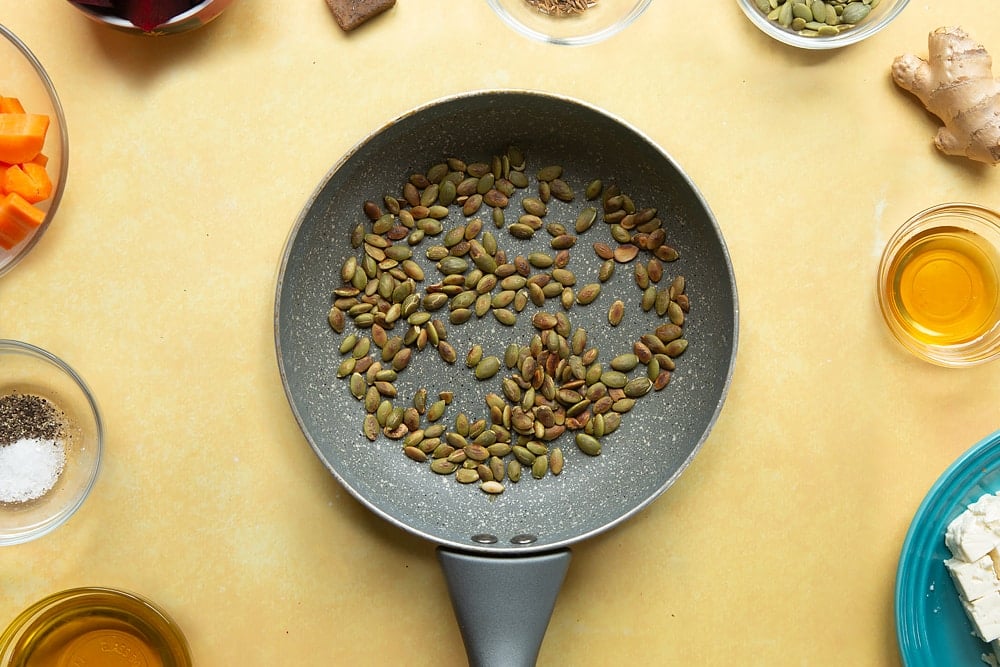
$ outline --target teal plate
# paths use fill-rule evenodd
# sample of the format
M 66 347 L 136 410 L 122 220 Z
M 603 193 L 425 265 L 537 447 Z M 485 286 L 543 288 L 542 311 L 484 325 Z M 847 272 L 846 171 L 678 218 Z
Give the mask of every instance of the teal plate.
M 951 556 L 944 542 L 944 533 L 949 523 L 982 495 L 1000 491 L 1000 431 L 996 431 L 968 450 L 947 469 L 931 488 L 915 514 L 904 542 L 897 570 L 895 608 L 898 644 L 906 667 L 940 667 L 946 665 L 985 665 L 980 656 L 990 653 L 989 646 L 976 637 L 962 607 L 952 581 L 942 562 Z

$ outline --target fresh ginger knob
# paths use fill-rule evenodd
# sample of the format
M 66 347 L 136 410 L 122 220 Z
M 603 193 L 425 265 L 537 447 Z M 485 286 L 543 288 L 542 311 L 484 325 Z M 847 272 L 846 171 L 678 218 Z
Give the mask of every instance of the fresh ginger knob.
M 899 56 L 894 60 L 891 72 L 894 82 L 920 99 L 927 110 L 937 116 L 945 124 L 939 130 L 935 138 L 936 147 L 947 155 L 963 156 L 976 161 L 994 165 L 1000 162 L 1000 79 L 993 78 L 991 57 L 982 45 L 975 42 L 960 28 L 938 28 L 928 36 L 928 56 L 926 60 L 910 54 Z

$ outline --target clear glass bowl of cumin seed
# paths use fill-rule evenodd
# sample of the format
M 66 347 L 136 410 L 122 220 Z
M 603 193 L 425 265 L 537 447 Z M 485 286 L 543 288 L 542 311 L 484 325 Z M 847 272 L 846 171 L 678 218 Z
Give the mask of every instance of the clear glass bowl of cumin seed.
M 840 48 L 863 41 L 886 28 L 906 7 L 908 0 L 823 0 L 816 6 L 817 0 L 737 0 L 745 15 L 758 29 L 778 41 L 795 47 L 812 50 L 823 50 Z M 806 7 L 797 7 L 795 12 L 791 12 L 795 3 Z M 812 14 L 814 8 L 818 15 Z
M 0 546 L 19 544 L 41 537 L 65 523 L 83 503 L 94 486 L 100 466 L 103 443 L 103 427 L 98 407 L 88 387 L 77 373 L 63 361 L 46 351 L 24 342 L 0 339 Z
M 580 46 L 597 43 L 616 34 L 639 18 L 653 0 L 487 0 L 488 4 L 507 25 L 522 35 L 542 42 L 572 46 Z

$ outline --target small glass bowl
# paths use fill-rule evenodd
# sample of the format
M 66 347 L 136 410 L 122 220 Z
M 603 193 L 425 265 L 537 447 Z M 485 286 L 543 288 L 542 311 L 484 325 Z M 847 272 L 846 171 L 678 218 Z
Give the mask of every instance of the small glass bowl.
M 572 46 L 580 46 L 597 43 L 614 35 L 635 21 L 649 6 L 652 0 L 599 0 L 584 11 L 573 15 L 557 16 L 544 13 L 525 0 L 487 0 L 488 4 L 506 24 L 522 35 L 542 42 Z
M 916 214 L 900 227 L 889 240 L 882 254 L 877 273 L 877 295 L 881 314 L 893 337 L 917 357 L 941 366 L 964 367 L 985 363 L 1000 355 L 1000 214 L 980 205 L 968 203 L 946 203 L 929 208 Z M 923 317 L 923 323 L 910 324 L 905 299 L 899 295 L 909 281 L 914 303 L 920 290 L 945 289 L 938 267 L 953 268 L 958 267 L 960 282 L 947 286 L 948 295 L 974 293 L 973 285 L 981 282 L 987 286 L 982 297 L 970 298 L 960 304 L 948 304 L 949 312 L 930 313 L 935 318 Z M 972 321 L 978 325 L 966 335 L 950 330 L 952 323 L 965 317 L 973 303 L 981 304 Z M 916 251 L 932 248 L 932 253 L 919 260 Z M 910 271 L 904 273 L 903 268 L 911 258 L 914 262 Z M 931 272 L 915 283 L 925 269 Z M 969 251 L 962 256 L 956 251 Z M 962 311 L 951 311 L 960 306 Z
M 18 502 L 0 502 L 0 546 L 20 544 L 43 536 L 66 522 L 82 504 L 94 486 L 100 466 L 103 443 L 103 426 L 97 405 L 90 391 L 77 373 L 55 356 L 35 346 L 19 341 L 0 339 L 0 396 L 15 394 L 40 396 L 53 405 L 63 418 L 65 460 L 62 472 L 50 490 L 35 499 Z
M 88 587 L 71 589 L 50 595 L 27 608 L 0 635 L 0 664 L 10 667 L 29 667 L 33 665 L 159 665 L 163 667 L 191 667 L 192 663 L 188 644 L 178 625 L 162 610 L 148 600 L 131 593 L 107 588 Z
M 835 35 L 827 36 L 802 36 L 795 30 L 781 26 L 778 22 L 768 19 L 766 13 L 759 9 L 755 0 L 738 0 L 739 6 L 754 25 L 769 36 L 785 44 L 809 50 L 824 50 L 845 47 L 862 41 L 886 28 L 906 7 L 908 0 L 881 0 L 865 19 L 857 23 L 855 27 L 844 30 Z
M 155 36 L 183 33 L 202 27 L 217 17 L 232 4 L 234 0 L 205 0 L 188 10 L 177 15 L 167 22 L 159 26 L 156 30 L 148 32 L 143 30 L 128 20 L 114 14 L 101 11 L 97 8 L 75 3 L 70 0 L 70 4 L 79 10 L 86 16 L 94 21 L 128 33 Z
M 49 198 L 35 205 L 47 213 L 43 222 L 22 241 L 9 250 L 0 248 L 0 276 L 10 270 L 34 247 L 51 223 L 61 200 L 66 181 L 68 162 L 68 142 L 65 116 L 53 84 L 40 62 L 22 41 L 4 26 L 0 25 L 0 83 L 0 94 L 18 98 L 28 113 L 47 115 L 50 120 L 42 153 L 49 158 L 45 168 L 53 185 L 52 193 Z

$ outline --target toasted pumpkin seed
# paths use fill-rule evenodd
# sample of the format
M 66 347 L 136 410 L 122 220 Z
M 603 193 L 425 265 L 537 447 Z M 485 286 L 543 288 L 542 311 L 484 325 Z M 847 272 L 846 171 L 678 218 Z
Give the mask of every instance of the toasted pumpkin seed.
M 620 300 L 615 300 L 611 305 L 608 312 L 608 321 L 611 326 L 618 326 L 622 321 L 624 314 L 624 303 Z

